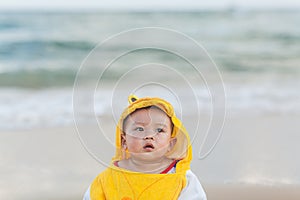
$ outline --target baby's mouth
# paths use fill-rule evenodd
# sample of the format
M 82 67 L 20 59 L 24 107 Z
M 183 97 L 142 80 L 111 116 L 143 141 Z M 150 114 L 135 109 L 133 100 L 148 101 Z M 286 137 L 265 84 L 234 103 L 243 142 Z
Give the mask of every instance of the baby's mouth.
M 143 146 L 144 149 L 148 151 L 152 151 L 154 148 L 154 147 L 151 143 L 147 143 L 147 144 Z

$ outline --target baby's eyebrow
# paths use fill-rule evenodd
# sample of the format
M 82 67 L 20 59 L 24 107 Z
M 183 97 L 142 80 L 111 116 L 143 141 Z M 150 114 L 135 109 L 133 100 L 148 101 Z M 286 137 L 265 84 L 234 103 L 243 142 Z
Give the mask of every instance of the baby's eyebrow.
M 145 125 L 147 123 L 136 121 L 135 122 L 134 120 L 133 125 Z
M 143 125 L 144 126 L 148 124 L 149 123 L 147 123 L 136 121 L 132 123 L 134 124 L 132 125 Z M 155 124 L 155 125 L 162 126 L 167 128 L 168 127 L 167 124 L 161 123 L 162 122 L 158 122 L 156 123 Z
M 158 123 L 154 123 L 157 125 L 158 125 L 165 127 L 169 127 L 165 124 L 160 122 Z

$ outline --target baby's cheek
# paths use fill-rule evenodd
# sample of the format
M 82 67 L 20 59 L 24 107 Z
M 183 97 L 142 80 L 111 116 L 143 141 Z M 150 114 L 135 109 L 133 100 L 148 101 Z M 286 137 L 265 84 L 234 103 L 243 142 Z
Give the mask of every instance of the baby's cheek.
M 164 133 L 165 134 L 162 134 L 158 135 L 157 140 L 157 141 L 161 143 L 165 143 L 169 142 L 171 138 L 170 135 L 168 135 Z
M 157 140 L 157 143 L 159 147 L 164 147 L 169 146 L 170 142 L 170 140 L 166 138 L 161 138 Z
M 128 150 L 132 152 L 137 152 L 141 145 L 137 142 L 133 141 L 132 140 L 129 144 L 128 142 Z

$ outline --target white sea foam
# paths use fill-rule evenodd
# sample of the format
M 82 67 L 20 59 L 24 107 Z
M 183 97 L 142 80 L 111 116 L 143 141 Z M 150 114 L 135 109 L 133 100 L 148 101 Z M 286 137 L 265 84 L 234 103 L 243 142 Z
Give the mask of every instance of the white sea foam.
M 1 89 L 0 94 L 0 129 L 21 129 L 25 128 L 63 126 L 74 123 L 73 109 L 72 88 L 66 88 L 62 89 L 46 89 L 40 90 L 18 89 Z M 275 87 L 271 86 L 255 85 L 225 85 L 226 89 L 226 110 L 231 114 L 241 115 L 245 112 L 255 114 L 275 113 L 282 114 L 289 114 L 300 115 L 300 93 L 294 87 L 287 85 L 279 85 Z M 122 104 L 112 99 L 112 91 L 97 91 L 93 97 L 93 102 L 88 102 L 90 99 L 83 100 L 82 105 L 77 105 L 76 109 L 81 109 L 81 120 L 87 121 L 92 117 L 96 117 L 106 115 L 118 115 L 127 104 L 126 97 L 128 94 L 123 91 L 119 94 L 124 96 Z M 182 99 L 193 99 L 197 98 L 200 114 L 210 114 L 213 104 L 210 96 L 205 87 L 198 87 L 195 91 L 197 95 L 187 93 L 177 94 L 185 96 Z M 195 115 L 197 111 L 194 106 L 187 103 L 182 105 L 186 107 L 182 108 L 185 113 L 190 113 L 190 115 Z M 86 103 L 91 103 L 94 107 L 92 113 L 84 112 Z M 163 91 L 156 90 L 151 93 L 155 93 L 164 97 Z M 175 105 L 175 110 L 179 107 L 172 101 Z M 111 108 L 116 105 L 118 108 Z M 118 109 L 118 113 L 113 112 Z M 118 116 L 113 117 L 118 119 Z M 83 89 L 83 96 L 85 95 Z

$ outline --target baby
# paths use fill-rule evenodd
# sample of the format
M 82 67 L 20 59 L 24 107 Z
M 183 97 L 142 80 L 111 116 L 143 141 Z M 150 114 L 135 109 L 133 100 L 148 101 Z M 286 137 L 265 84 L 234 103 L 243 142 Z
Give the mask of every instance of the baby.
M 125 109 L 120 118 L 116 131 L 116 151 L 115 156 L 112 160 L 111 166 L 97 176 L 88 189 L 84 196 L 84 200 L 116 199 L 121 200 L 147 200 L 145 199 L 170 200 L 178 199 L 183 200 L 206 200 L 206 195 L 197 177 L 190 169 L 190 164 L 192 157 L 192 149 L 188 133 L 175 115 L 172 105 L 163 99 L 146 97 L 140 99 L 133 95 L 129 97 L 130 105 Z

